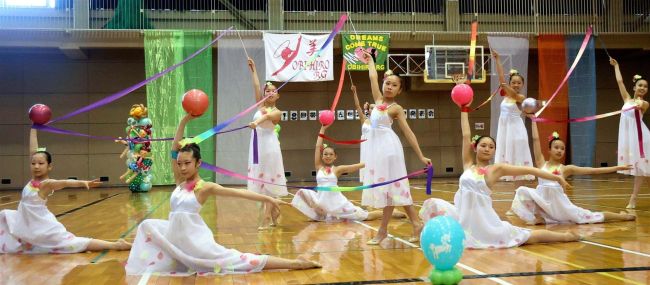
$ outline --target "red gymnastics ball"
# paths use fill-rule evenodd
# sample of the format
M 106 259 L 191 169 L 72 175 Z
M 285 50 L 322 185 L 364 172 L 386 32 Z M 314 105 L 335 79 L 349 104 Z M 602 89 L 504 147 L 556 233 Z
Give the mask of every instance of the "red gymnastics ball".
M 452 101 L 458 105 L 460 107 L 465 106 L 471 103 L 473 99 L 473 91 L 472 89 L 469 85 L 465 84 L 458 84 L 452 89 L 451 93 L 451 97 Z
M 193 89 L 188 91 L 183 95 L 182 102 L 182 106 L 184 110 L 188 113 L 193 116 L 200 116 L 208 109 L 209 103 L 209 99 L 206 93 L 201 90 L 197 89 Z
M 52 114 L 51 109 L 47 106 L 43 104 L 35 104 L 30 108 L 28 112 L 30 120 L 35 124 L 40 125 L 44 124 L 50 121 Z
M 322 125 L 325 126 L 329 125 L 333 123 L 335 119 L 334 114 L 334 112 L 330 110 L 324 110 L 320 112 L 319 116 L 319 120 Z

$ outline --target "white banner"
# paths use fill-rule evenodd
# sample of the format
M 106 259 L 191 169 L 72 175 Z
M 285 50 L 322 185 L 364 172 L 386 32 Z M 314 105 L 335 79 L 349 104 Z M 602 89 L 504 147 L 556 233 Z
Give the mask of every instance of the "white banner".
M 328 81 L 333 80 L 333 44 L 328 45 L 311 64 L 307 65 L 308 61 L 319 49 L 324 43 L 329 34 L 321 35 L 289 34 L 278 34 L 264 33 L 263 37 L 265 49 L 266 77 L 266 81 L 287 81 L 293 76 L 301 70 L 304 70 L 290 81 Z
M 514 37 L 505 37 L 488 35 L 488 40 L 490 49 L 495 49 L 500 55 L 506 78 L 507 81 L 510 69 L 516 69 L 526 80 L 528 77 L 528 67 L 529 45 L 528 36 Z M 490 135 L 496 139 L 497 129 L 500 113 L 500 105 L 503 99 L 498 93 L 493 98 L 491 102 Z M 490 76 L 491 80 L 491 90 L 494 90 L 500 86 L 498 76 Z M 497 75 L 496 64 L 491 63 L 491 74 Z M 521 94 L 527 94 L 527 84 L 525 84 L 521 90 Z

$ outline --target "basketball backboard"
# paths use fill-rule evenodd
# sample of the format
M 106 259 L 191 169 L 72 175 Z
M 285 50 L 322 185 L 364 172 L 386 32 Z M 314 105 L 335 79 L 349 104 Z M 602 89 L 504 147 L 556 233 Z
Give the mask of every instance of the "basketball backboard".
M 454 83 L 453 79 L 454 75 L 461 74 L 466 74 L 468 70 L 470 46 L 453 46 L 427 45 L 425 48 L 425 58 L 426 66 L 424 74 L 424 81 L 428 83 Z M 475 55 L 474 71 L 471 77 L 471 82 L 476 83 L 484 83 L 486 80 L 486 73 L 483 60 L 484 56 L 484 46 L 476 46 Z

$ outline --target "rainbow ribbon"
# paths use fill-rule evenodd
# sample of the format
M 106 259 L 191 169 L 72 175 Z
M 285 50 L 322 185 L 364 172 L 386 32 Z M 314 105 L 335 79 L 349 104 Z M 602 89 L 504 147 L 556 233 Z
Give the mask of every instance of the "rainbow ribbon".
M 469 58 L 468 75 L 468 79 L 471 83 L 471 79 L 474 71 L 475 59 L 475 53 L 477 37 L 478 21 L 474 20 L 471 24 L 471 32 L 470 51 Z
M 427 188 L 426 193 L 430 195 L 431 193 L 431 182 L 433 174 L 433 166 L 428 166 L 427 168 L 413 172 L 402 177 L 378 183 L 368 185 L 352 186 L 293 186 L 274 183 L 251 177 L 246 176 L 227 169 L 222 168 L 205 162 L 201 162 L 201 168 L 215 172 L 224 175 L 236 178 L 243 180 L 247 180 L 265 184 L 267 184 L 296 189 L 305 189 L 317 191 L 346 192 L 364 190 L 382 186 L 413 177 L 418 176 L 424 173 L 427 173 Z
M 578 52 L 576 57 L 573 62 L 571 67 L 558 87 L 554 93 L 544 106 L 537 112 L 534 114 L 537 118 L 545 109 L 545 108 L 549 106 L 552 101 L 559 93 L 559 92 L 566 82 L 574 70 L 581 58 L 589 42 L 590 38 L 592 34 L 592 28 L 590 25 L 587 30 L 586 34 L 580 49 Z
M 100 140 L 117 140 L 137 142 L 163 141 L 170 141 L 174 139 L 173 137 L 167 138 L 151 138 L 147 139 L 139 138 L 124 138 L 104 136 L 95 136 L 67 130 L 61 129 L 54 127 L 46 125 L 35 125 L 37 124 L 31 126 L 34 129 L 52 133 L 68 135 L 81 137 L 85 137 Z M 216 134 L 222 134 L 232 132 L 243 129 L 248 128 L 247 124 L 246 126 L 243 126 L 219 132 Z
M 214 135 L 222 129 L 239 119 L 262 104 L 269 95 L 268 95 L 248 108 L 232 117 L 224 122 L 219 124 L 212 128 L 207 130 L 193 138 L 191 142 L 197 143 L 197 144 L 210 137 Z M 311 65 L 321 53 L 331 42 L 332 40 L 339 32 L 341 30 L 347 19 L 347 14 L 342 14 L 339 20 L 332 31 L 329 36 L 318 51 L 311 56 L 306 65 Z M 305 69 L 300 69 L 288 80 L 284 82 L 281 86 L 277 88 L 278 91 L 294 78 L 301 73 Z
M 108 96 L 91 104 L 71 112 L 58 118 L 50 120 L 47 124 L 50 124 L 67 119 L 72 117 L 92 110 L 112 102 L 127 95 L 145 85 L 174 70 L 192 59 L 215 43 L 223 36 L 233 28 L 233 25 L 221 33 L 212 41 L 178 63 L 171 66 L 161 72 L 154 75 L 148 78 L 143 81 L 129 87 L 114 94 Z

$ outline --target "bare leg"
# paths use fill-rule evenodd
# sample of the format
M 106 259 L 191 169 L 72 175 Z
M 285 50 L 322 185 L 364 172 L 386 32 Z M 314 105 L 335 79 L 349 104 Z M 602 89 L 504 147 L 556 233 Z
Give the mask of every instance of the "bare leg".
M 619 221 L 631 221 L 636 220 L 636 216 L 632 214 L 628 214 L 627 212 L 621 211 L 620 213 L 604 212 L 603 211 L 604 218 L 604 222 Z
M 91 240 L 86 249 L 86 251 L 91 251 L 114 250 L 129 250 L 131 247 L 131 243 L 126 242 L 124 239 L 119 239 L 115 242 L 111 242 L 97 239 L 91 239 Z
M 269 225 L 269 215 L 267 214 L 266 203 L 260 203 L 259 214 L 259 225 L 258 230 L 263 230 L 268 229 Z
M 633 190 L 633 192 L 631 196 L 628 205 L 625 207 L 629 209 L 634 209 L 636 204 L 636 200 L 641 187 L 646 177 L 642 176 L 635 176 Z
M 404 210 L 406 214 L 411 222 L 413 226 L 413 233 L 412 237 L 407 240 L 410 242 L 415 242 L 419 241 L 420 234 L 423 228 L 423 224 L 418 216 L 417 212 L 412 204 L 407 206 L 404 206 Z
M 320 268 L 322 267 L 319 263 L 312 261 L 307 260 L 300 257 L 296 259 L 289 259 L 272 256 L 269 256 L 266 264 L 263 269 L 273 270 L 271 269 L 303 269 Z
M 376 237 L 366 243 L 369 245 L 378 245 L 382 240 L 386 238 L 388 234 L 387 229 L 388 224 L 392 215 L 394 208 L 394 206 L 387 206 L 383 208 L 383 212 L 382 221 L 380 228 L 379 227 Z
M 563 233 L 555 232 L 547 230 L 532 230 L 530 237 L 524 244 L 546 243 L 559 242 L 569 242 L 576 241 L 580 240 L 581 236 L 577 233 L 572 231 Z
M 368 211 L 368 215 L 365 221 L 369 221 L 378 219 L 382 218 L 384 212 L 377 210 L 369 212 Z M 403 213 L 399 211 L 394 211 L 392 214 L 392 218 L 401 219 L 406 217 L 406 214 Z

